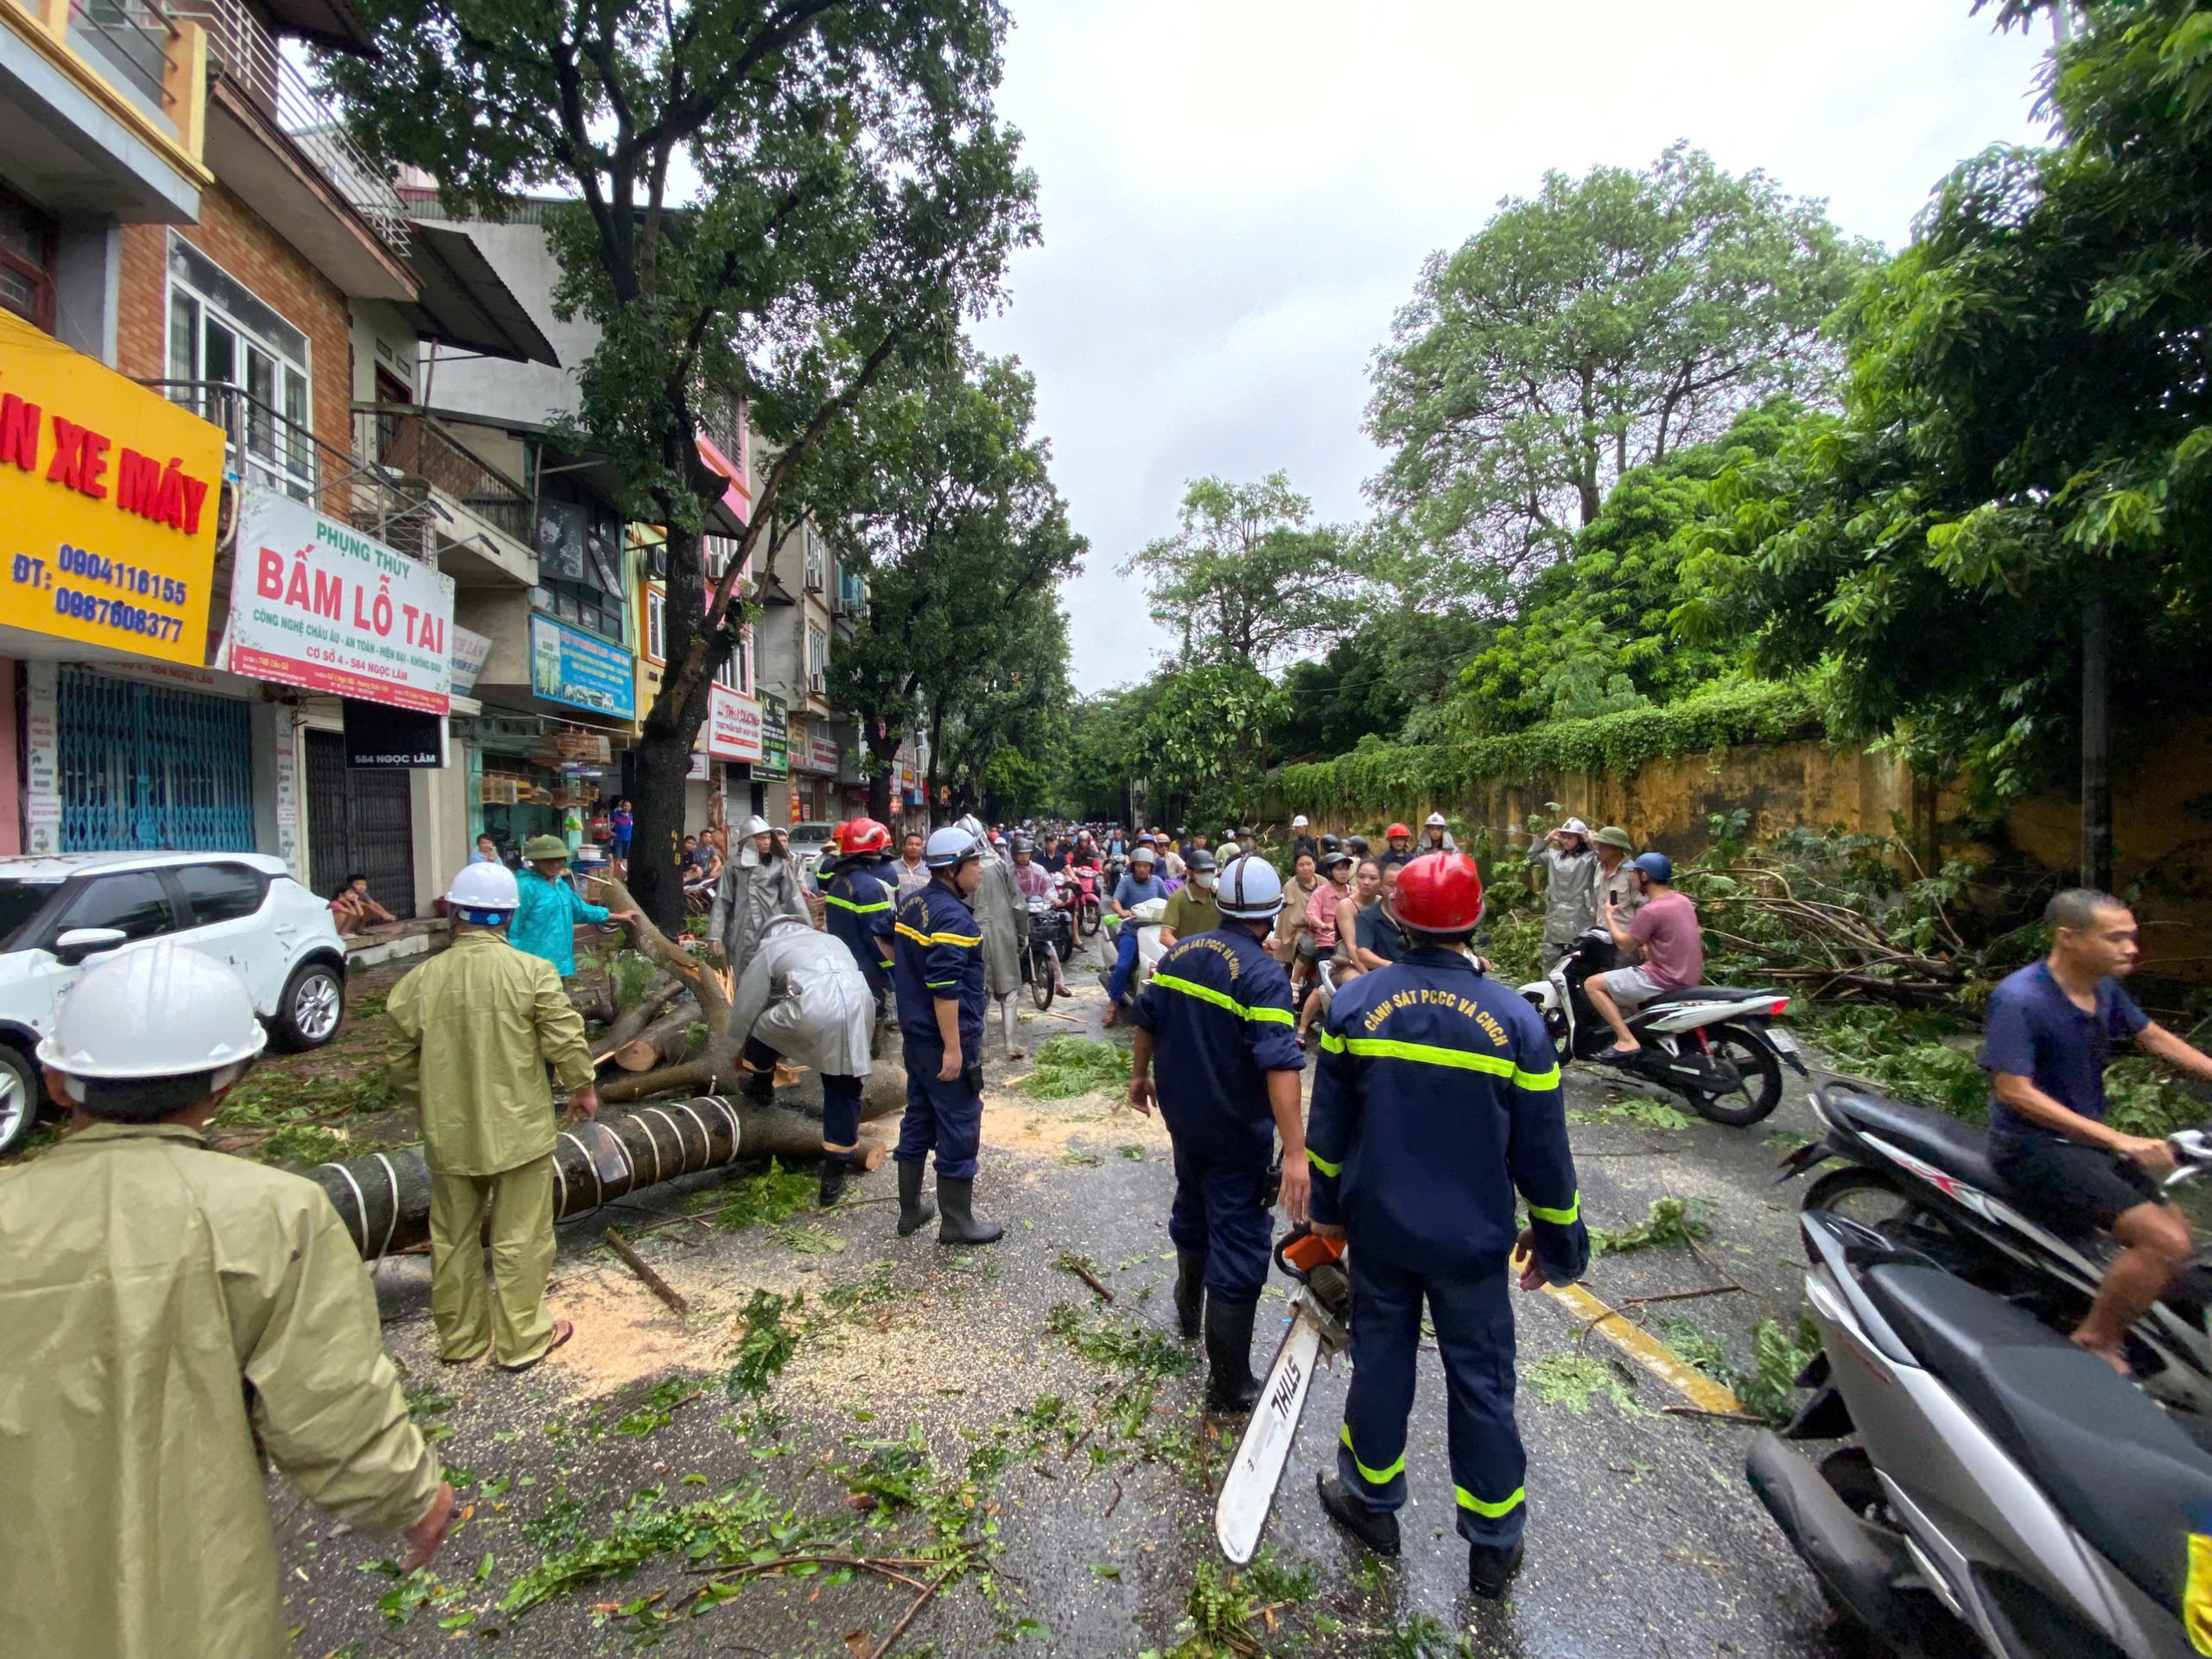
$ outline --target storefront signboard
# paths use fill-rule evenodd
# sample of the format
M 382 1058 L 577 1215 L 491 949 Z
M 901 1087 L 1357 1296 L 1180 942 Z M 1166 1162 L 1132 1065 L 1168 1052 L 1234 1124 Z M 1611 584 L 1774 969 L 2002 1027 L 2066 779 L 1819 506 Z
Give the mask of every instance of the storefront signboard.
M 204 665 L 224 455 L 222 430 L 0 309 L 0 625 L 162 661 Z
M 488 655 L 491 639 L 457 625 L 451 629 L 449 652 L 449 689 L 452 695 L 466 696 L 471 693 Z
M 761 757 L 752 765 L 754 779 L 780 780 L 789 776 L 788 752 L 789 733 L 785 702 L 777 695 L 763 691 L 759 697 L 761 713 Z
M 628 652 L 569 628 L 542 615 L 532 615 L 531 625 L 533 690 L 538 696 L 624 721 L 634 718 L 635 683 L 632 657 Z
M 835 774 L 839 768 L 839 748 L 834 731 L 827 730 L 817 723 L 810 728 L 810 761 L 815 770 Z
M 762 760 L 762 720 L 760 704 L 718 683 L 710 686 L 709 713 L 704 733 L 706 753 L 721 760 L 752 763 Z
M 249 489 L 241 492 L 237 566 L 222 667 L 238 675 L 441 716 L 450 709 L 448 656 L 454 598 L 453 578 L 283 494 Z
M 346 697 L 342 703 L 343 732 L 349 769 L 440 769 L 446 764 L 446 721 L 444 716 Z

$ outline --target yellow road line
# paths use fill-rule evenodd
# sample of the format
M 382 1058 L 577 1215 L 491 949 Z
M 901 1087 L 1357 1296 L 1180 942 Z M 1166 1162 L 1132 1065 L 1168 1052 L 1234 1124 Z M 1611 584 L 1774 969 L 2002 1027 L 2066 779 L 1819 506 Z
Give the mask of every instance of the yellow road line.
M 1743 1405 L 1732 1391 L 1681 1359 L 1662 1342 L 1580 1286 L 1545 1286 L 1546 1293 L 1573 1313 L 1585 1326 L 1597 1331 L 1622 1352 L 1674 1389 L 1701 1410 L 1731 1414 L 1741 1412 Z

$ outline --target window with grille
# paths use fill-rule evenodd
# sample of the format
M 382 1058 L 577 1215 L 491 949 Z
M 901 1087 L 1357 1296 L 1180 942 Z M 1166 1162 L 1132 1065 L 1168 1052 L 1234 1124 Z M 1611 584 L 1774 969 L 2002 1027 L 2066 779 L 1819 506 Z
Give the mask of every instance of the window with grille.
M 174 232 L 169 240 L 167 359 L 172 395 L 226 430 L 233 462 L 249 481 L 305 500 L 312 499 L 315 482 L 308 342 L 303 333 Z
M 655 662 L 665 662 L 665 594 L 661 589 L 649 588 L 646 592 L 645 608 L 646 632 L 645 655 Z
M 810 522 L 803 526 L 804 570 L 804 586 L 808 591 L 821 592 L 825 585 L 825 556 L 819 533 Z
M 828 646 L 827 638 L 820 629 L 810 626 L 807 634 L 807 662 L 810 691 L 821 693 L 826 690 L 826 664 Z

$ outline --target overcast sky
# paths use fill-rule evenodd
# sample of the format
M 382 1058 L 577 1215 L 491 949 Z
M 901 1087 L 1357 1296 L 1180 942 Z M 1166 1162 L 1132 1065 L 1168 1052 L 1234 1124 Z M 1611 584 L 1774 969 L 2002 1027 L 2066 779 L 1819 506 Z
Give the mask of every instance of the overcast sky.
M 1246 480 L 1283 467 L 1328 520 L 1362 516 L 1361 485 L 1379 459 L 1363 433 L 1368 361 L 1430 251 L 1462 244 L 1505 196 L 1531 194 L 1548 168 L 1578 175 L 1599 163 L 1643 168 L 1678 137 L 1706 149 L 1732 172 L 1763 168 L 1791 194 L 1823 198 L 1841 227 L 1897 247 L 1933 185 L 1959 159 L 1994 141 L 2031 139 L 2034 78 L 2046 41 L 1997 34 L 1961 0 L 1856 0 L 1848 7 L 1766 0 L 1560 0 L 1536 7 L 1491 0 L 1379 0 L 1356 7 L 1300 0 L 1011 0 L 1015 23 L 1001 102 L 1039 177 L 1045 243 L 1015 262 L 1011 308 L 976 330 L 988 350 L 1017 353 L 1039 378 L 1041 426 L 1054 444 L 1056 476 L 1092 550 L 1085 573 L 1066 585 L 1077 686 L 1087 692 L 1144 677 L 1166 639 L 1116 567 L 1131 550 L 1171 531 L 1185 480 L 1212 473 Z

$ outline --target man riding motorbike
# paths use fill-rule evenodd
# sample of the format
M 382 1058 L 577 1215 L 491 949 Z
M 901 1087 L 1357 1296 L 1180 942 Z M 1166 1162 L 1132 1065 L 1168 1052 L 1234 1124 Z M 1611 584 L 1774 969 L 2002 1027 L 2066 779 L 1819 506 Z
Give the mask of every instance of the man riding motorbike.
M 2071 1339 L 2125 1375 L 2131 1374 L 2123 1338 L 2190 1261 L 2192 1232 L 2179 1211 L 2164 1200 L 2158 1178 L 2173 1172 L 2177 1160 L 2165 1139 L 2126 1134 L 2107 1125 L 2104 1072 L 2110 1046 L 2126 1041 L 2179 1069 L 2212 1078 L 2212 1059 L 2148 1018 L 2119 982 L 2135 968 L 2140 950 L 2135 918 L 2116 898 L 2089 889 L 2070 889 L 2054 895 L 2044 912 L 2053 933 L 2050 956 L 2007 976 L 1989 996 L 1981 1063 L 1992 1083 L 1988 1147 L 1993 1164 L 2024 1210 L 2054 1224 L 2090 1224 L 2110 1232 L 2126 1248 L 2107 1269 L 2092 1307 Z
M 1076 890 L 1071 885 L 1064 883 L 1036 859 L 1029 837 L 1017 835 L 1013 842 L 1013 874 L 1015 884 L 1025 901 L 1043 897 L 1058 909 L 1072 912 Z M 1052 977 L 1056 995 L 1070 995 L 1055 944 L 1048 938 L 1043 944 Z M 1071 912 L 1071 938 L 1075 937 L 1074 918 Z
M 1592 976 L 1583 986 L 1590 1004 L 1612 1030 L 1616 1046 L 1599 1058 L 1618 1064 L 1637 1053 L 1642 1044 L 1630 1032 L 1624 1015 L 1666 991 L 1689 988 L 1701 982 L 1703 964 L 1702 939 L 1694 902 L 1674 888 L 1672 860 L 1662 853 L 1647 852 L 1631 861 L 1644 901 L 1631 920 L 1609 905 L 1605 920 L 1617 949 L 1625 953 L 1642 950 L 1642 963 Z

